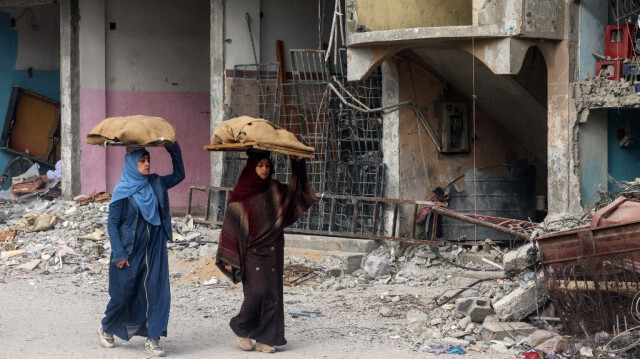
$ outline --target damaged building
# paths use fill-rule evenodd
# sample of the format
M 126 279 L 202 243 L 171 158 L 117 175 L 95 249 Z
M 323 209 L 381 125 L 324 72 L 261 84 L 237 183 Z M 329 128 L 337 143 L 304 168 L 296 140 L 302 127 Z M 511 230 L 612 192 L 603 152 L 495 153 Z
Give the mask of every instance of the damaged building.
M 488 209 L 509 218 L 514 210 L 520 219 L 538 221 L 549 214 L 579 213 L 588 202 L 581 178 L 595 178 L 591 173 L 581 173 L 577 129 L 577 120 L 597 115 L 598 110 L 576 111 L 573 85 L 590 71 L 589 50 L 579 50 L 580 20 L 594 13 L 585 3 L 514 1 L 457 1 L 442 5 L 425 1 L 400 6 L 376 1 L 355 1 L 289 6 L 283 3 L 196 1 L 176 10 L 174 4 L 139 1 L 132 5 L 111 1 L 88 1 L 2 0 L 4 34 L 11 42 L 12 62 L 3 67 L 16 79 L 4 76 L 3 108 L 7 108 L 12 85 L 23 88 L 60 102 L 60 158 L 71 165 L 63 167 L 63 192 L 68 196 L 113 187 L 121 157 L 112 149 L 103 150 L 83 144 L 84 134 L 103 118 L 137 112 L 167 117 L 175 125 L 185 146 L 186 166 L 192 168 L 185 182 L 194 185 L 226 186 L 233 181 L 234 159 L 218 154 L 210 155 L 202 150 L 217 123 L 239 113 L 266 118 L 291 130 L 317 149 L 314 186 L 319 193 L 398 199 L 428 200 L 437 188 L 466 189 L 462 177 L 473 167 L 495 177 L 495 181 L 525 165 L 529 178 L 524 193 L 513 194 L 529 198 L 518 208 L 508 208 L 513 205 L 501 202 Z M 179 207 L 187 205 L 186 185 L 175 191 Z M 599 10 L 606 26 L 608 10 L 606 5 Z M 410 223 L 411 207 L 400 213 Z M 330 215 L 330 211 L 321 211 L 320 217 Z
M 638 1 L 502 0 L 403 1 L 361 0 L 295 2 L 235 0 L 154 1 L 150 0 L 0 0 L 0 128 L 0 168 L 11 168 L 13 158 L 25 158 L 45 171 L 62 161 L 62 195 L 69 199 L 79 194 L 110 191 L 118 180 L 123 159 L 121 149 L 90 146 L 84 141 L 88 131 L 106 117 L 143 114 L 165 118 L 176 127 L 187 170 L 185 181 L 170 192 L 177 211 L 199 214 L 201 222 L 219 225 L 228 195 L 245 161 L 242 154 L 204 151 L 219 122 L 238 116 L 264 118 L 296 134 L 301 141 L 317 150 L 308 164 L 309 180 L 321 199 L 289 231 L 326 236 L 397 240 L 410 243 L 472 245 L 488 239 L 508 247 L 521 239 L 532 239 L 537 222 L 552 223 L 570 217 L 578 224 L 588 225 L 588 217 L 637 182 L 640 127 L 634 117 L 640 106 L 640 67 L 637 63 Z M 602 230 L 584 228 L 557 238 L 546 233 L 541 240 L 547 279 L 566 284 L 560 273 L 572 273 L 574 282 L 609 283 L 610 278 L 572 272 L 584 258 L 595 258 L 591 270 L 601 269 L 603 261 L 620 261 L 623 274 L 635 259 L 623 240 L 611 252 L 592 244 Z M 278 180 L 288 180 L 286 156 L 273 156 Z M 550 292 L 558 302 L 569 293 L 565 285 Z M 163 173 L 171 167 L 166 161 L 157 161 L 153 169 Z M 616 283 L 638 283 L 635 276 L 615 278 Z M 610 324 L 616 314 L 606 313 L 607 321 L 593 324 L 593 328 Z M 154 147 L 150 153 L 162 159 L 162 151 Z M 634 239 L 633 228 L 625 232 L 626 240 Z

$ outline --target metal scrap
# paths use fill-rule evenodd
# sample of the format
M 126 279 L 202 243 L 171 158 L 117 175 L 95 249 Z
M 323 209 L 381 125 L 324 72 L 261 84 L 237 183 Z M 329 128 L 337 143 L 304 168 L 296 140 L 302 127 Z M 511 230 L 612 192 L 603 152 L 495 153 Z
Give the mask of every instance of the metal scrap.
M 293 265 L 284 267 L 284 274 L 283 279 L 284 285 L 289 286 L 296 286 L 305 282 L 306 281 L 315 279 L 317 276 L 317 270 L 313 268 L 308 267 L 301 265 Z

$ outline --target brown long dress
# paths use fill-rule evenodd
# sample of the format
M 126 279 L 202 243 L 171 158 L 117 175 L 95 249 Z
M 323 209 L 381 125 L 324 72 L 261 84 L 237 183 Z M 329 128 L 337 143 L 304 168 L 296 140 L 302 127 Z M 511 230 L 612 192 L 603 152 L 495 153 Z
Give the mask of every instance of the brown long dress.
M 229 203 L 224 217 L 216 261 L 217 266 L 236 283 L 242 281 L 244 298 L 239 314 L 231 319 L 230 326 L 238 337 L 247 337 L 272 346 L 287 344 L 284 333 L 283 282 L 284 256 L 284 242 L 283 229 L 297 220 L 317 199 L 313 190 L 307 182 L 304 160 L 292 162 L 292 177 L 288 186 L 273 180 L 264 192 L 241 201 Z M 225 271 L 224 264 L 230 264 L 233 268 L 232 272 Z

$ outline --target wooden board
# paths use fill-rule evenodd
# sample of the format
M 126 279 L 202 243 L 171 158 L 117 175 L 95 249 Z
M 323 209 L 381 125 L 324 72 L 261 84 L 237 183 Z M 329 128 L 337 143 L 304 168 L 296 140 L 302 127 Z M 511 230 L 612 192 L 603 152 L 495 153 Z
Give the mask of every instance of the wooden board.
M 105 147 L 128 147 L 130 146 L 142 148 L 149 147 L 166 147 L 174 144 L 174 142 L 168 141 L 156 141 L 145 145 L 131 144 L 127 144 L 110 140 L 107 140 L 102 143 L 98 146 Z
M 210 145 L 204 146 L 204 149 L 210 151 L 226 151 L 243 152 L 253 148 L 253 149 L 257 149 L 289 155 L 298 156 L 308 158 L 313 158 L 315 157 L 314 153 L 294 149 L 270 144 L 264 144 L 256 142 L 245 142 L 243 143 L 233 143 Z

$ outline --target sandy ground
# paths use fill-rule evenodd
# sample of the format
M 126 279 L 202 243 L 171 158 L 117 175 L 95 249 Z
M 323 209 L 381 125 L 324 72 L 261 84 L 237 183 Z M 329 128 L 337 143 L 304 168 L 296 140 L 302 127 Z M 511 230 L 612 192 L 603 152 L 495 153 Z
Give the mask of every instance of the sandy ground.
M 160 341 L 170 358 L 254 358 L 270 355 L 282 358 L 461 358 L 511 358 L 515 356 L 496 352 L 478 353 L 470 352 L 465 355 L 437 355 L 426 353 L 426 348 L 411 344 L 412 339 L 405 329 L 407 322 L 403 314 L 413 307 L 427 311 L 434 293 L 440 292 L 442 288 L 411 287 L 404 285 L 376 285 L 358 286 L 337 291 L 333 288 L 323 289 L 309 285 L 285 287 L 285 311 L 320 311 L 321 317 L 292 317 L 286 313 L 286 333 L 289 343 L 273 354 L 242 351 L 235 343 L 235 338 L 228 326 L 228 321 L 238 310 L 242 300 L 242 288 L 222 283 L 214 286 L 202 286 L 191 281 L 192 277 L 210 276 L 213 266 L 207 261 L 172 261 L 172 303 L 168 337 Z M 13 271 L 0 280 L 0 358 L 146 358 L 143 338 L 135 338 L 129 342 L 116 339 L 117 348 L 105 349 L 98 345 L 96 330 L 108 300 L 106 271 L 102 270 L 93 274 L 86 272 L 66 274 L 61 272 L 32 274 L 28 272 Z M 403 298 L 391 307 L 395 315 L 383 318 L 378 312 L 382 305 L 388 306 L 388 294 Z

